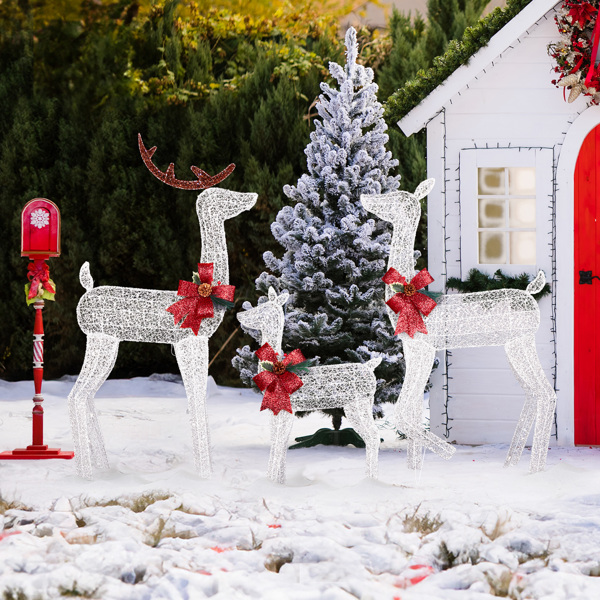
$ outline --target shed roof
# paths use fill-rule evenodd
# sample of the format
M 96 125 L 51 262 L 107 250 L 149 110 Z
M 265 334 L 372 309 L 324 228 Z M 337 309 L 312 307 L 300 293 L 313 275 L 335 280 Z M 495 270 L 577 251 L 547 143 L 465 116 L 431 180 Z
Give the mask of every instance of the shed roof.
M 489 40 L 488 44 L 480 49 L 469 59 L 468 63 L 461 66 L 457 69 L 397 123 L 407 137 L 422 129 L 449 101 L 453 97 L 476 77 L 480 71 L 486 67 L 501 54 L 517 39 L 536 23 L 551 9 L 557 4 L 557 0 L 533 0 L 524 8 Z

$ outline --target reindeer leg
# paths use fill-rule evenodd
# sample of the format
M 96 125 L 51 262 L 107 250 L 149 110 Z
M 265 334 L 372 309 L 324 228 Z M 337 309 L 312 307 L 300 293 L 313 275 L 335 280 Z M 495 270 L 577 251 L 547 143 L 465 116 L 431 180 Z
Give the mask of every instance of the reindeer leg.
M 93 401 L 95 395 L 114 367 L 118 351 L 119 340 L 103 334 L 89 334 L 87 338 L 86 351 L 83 365 L 79 376 L 68 397 L 68 406 L 75 451 L 76 467 L 79 475 L 87 479 L 92 479 L 92 458 L 95 465 L 104 468 L 108 468 L 108 462 L 102 436 Z
M 268 477 L 273 481 L 281 484 L 285 483 L 286 459 L 287 449 L 290 435 L 293 423 L 293 415 L 283 409 L 276 415 L 272 413 L 271 424 L 271 446 L 268 469 Z
M 533 336 L 529 336 L 510 341 L 504 346 L 510 364 L 517 379 L 526 393 L 526 400 L 517 425 L 504 466 L 513 466 L 517 464 L 522 454 L 528 436 L 534 421 L 536 421 L 530 467 L 530 473 L 544 470 L 556 401 L 556 395 L 547 379 L 539 361 Z
M 378 470 L 378 457 L 380 442 L 379 433 L 373 419 L 372 408 L 372 395 L 371 402 L 367 403 L 363 401 L 354 402 L 344 406 L 345 415 L 364 440 L 366 447 L 366 468 L 367 476 L 371 478 L 377 478 Z
M 210 441 L 206 407 L 206 396 L 208 372 L 208 338 L 204 337 L 188 336 L 175 344 L 175 352 L 188 399 L 188 410 L 191 423 L 192 443 L 195 465 L 200 477 L 207 478 L 211 475 Z
M 408 467 L 412 469 L 420 469 L 422 465 L 422 450 L 423 446 L 434 452 L 443 458 L 448 459 L 454 454 L 455 450 L 452 446 L 437 436 L 425 430 L 422 423 L 423 410 L 422 405 L 422 395 L 429 376 L 435 355 L 435 349 L 429 344 L 409 339 L 407 336 L 403 336 L 403 346 L 406 365 L 405 377 L 400 395 L 396 404 L 395 413 L 395 420 L 397 428 L 405 433 L 408 439 Z
M 406 435 L 408 442 L 408 469 L 420 469 L 422 465 L 422 447 L 418 439 L 422 437 L 422 412 L 418 410 L 429 372 L 425 363 L 427 359 L 427 346 L 403 336 L 402 342 L 406 367 L 400 395 L 396 404 L 395 416 L 396 426 Z M 432 347 L 429 353 L 436 354 Z M 433 362 L 433 355 L 430 361 Z
M 92 452 L 92 461 L 94 466 L 101 470 L 108 470 L 109 468 L 108 459 L 106 453 L 104 439 L 99 424 L 95 407 L 94 397 L 93 396 L 88 399 L 88 409 L 87 413 L 88 423 L 88 430 Z M 111 367 L 108 374 L 112 371 L 112 367 Z

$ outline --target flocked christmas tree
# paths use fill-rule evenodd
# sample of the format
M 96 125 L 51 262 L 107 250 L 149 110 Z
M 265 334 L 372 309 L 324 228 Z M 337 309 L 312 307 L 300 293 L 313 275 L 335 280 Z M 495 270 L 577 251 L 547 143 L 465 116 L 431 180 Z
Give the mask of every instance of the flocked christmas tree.
M 339 91 L 322 82 L 317 110 L 321 120 L 315 120 L 315 130 L 306 149 L 308 172 L 299 179 L 296 186 L 284 186 L 284 192 L 293 203 L 281 210 L 271 228 L 274 237 L 286 250 L 281 260 L 268 251 L 263 256 L 269 272 L 263 272 L 257 280 L 257 289 L 265 295 L 270 285 L 280 292 L 286 289 L 291 294 L 286 307 L 286 323 L 283 336 L 283 351 L 300 348 L 307 358 L 319 357 L 320 364 L 335 364 L 345 362 L 362 362 L 381 356 L 383 361 L 376 371 L 378 382 L 375 411 L 380 414 L 379 403 L 397 400 L 404 374 L 401 344 L 394 336 L 384 309 L 384 285 L 381 279 L 386 269 L 391 233 L 387 223 L 369 218 L 360 203 L 360 194 L 386 193 L 398 189 L 400 177 L 387 174 L 399 164 L 384 147 L 388 140 L 382 106 L 376 99 L 377 86 L 373 81 L 373 71 L 356 63 L 358 50 L 355 30 L 351 27 L 346 34 L 347 61 L 345 68 L 330 62 L 329 69 L 339 86 Z M 232 363 L 240 372 L 242 380 L 248 385 L 258 370 L 253 345 L 238 349 Z M 342 413 L 340 408 L 327 411 L 332 416 L 334 428 L 339 429 Z

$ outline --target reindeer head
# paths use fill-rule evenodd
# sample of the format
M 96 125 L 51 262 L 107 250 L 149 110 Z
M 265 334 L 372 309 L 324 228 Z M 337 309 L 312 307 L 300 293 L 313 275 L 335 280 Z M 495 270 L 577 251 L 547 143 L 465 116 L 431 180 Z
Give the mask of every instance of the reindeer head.
M 218 188 L 211 188 L 205 190 L 199 194 L 196 204 L 196 209 L 201 222 L 209 215 L 214 216 L 223 221 L 232 218 L 249 209 L 255 204 L 258 196 L 256 193 L 244 193 Z
M 422 182 L 416 189 L 414 194 L 404 191 L 391 192 L 387 194 L 361 195 L 360 199 L 364 208 L 381 219 L 397 225 L 407 222 L 414 223 L 418 223 L 421 214 L 420 199 L 428 195 L 435 183 L 435 179 L 429 179 Z
M 241 312 L 237 313 L 237 318 L 243 326 L 248 328 L 262 331 L 269 327 L 274 328 L 279 327 L 283 328 L 284 319 L 283 306 L 287 301 L 289 297 L 289 293 L 285 291 L 278 295 L 271 286 L 268 291 L 268 300 L 254 307 Z
M 168 185 L 179 189 L 194 190 L 206 190 L 198 196 L 196 207 L 198 215 L 201 222 L 209 215 L 223 221 L 236 216 L 242 212 L 250 209 L 256 202 L 257 194 L 236 192 L 220 189 L 207 189 L 221 182 L 233 172 L 235 165 L 231 164 L 215 176 L 211 176 L 197 167 L 191 165 L 191 170 L 196 176 L 197 180 L 180 180 L 175 178 L 174 169 L 174 163 L 171 163 L 164 173 L 153 164 L 152 158 L 157 149 L 156 145 L 148 150 L 143 143 L 141 134 L 138 134 L 138 145 L 143 162 L 153 175 Z

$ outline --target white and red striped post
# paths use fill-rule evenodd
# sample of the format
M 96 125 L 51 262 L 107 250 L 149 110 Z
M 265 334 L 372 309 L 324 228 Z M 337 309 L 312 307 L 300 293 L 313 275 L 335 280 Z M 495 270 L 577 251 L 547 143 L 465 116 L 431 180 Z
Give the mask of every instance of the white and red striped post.
M 47 448 L 43 442 L 43 418 L 44 412 L 42 404 L 43 400 L 41 393 L 43 379 L 44 335 L 42 312 L 44 305 L 44 300 L 38 300 L 34 303 L 35 315 L 33 342 L 33 365 L 34 387 L 34 395 L 33 400 L 34 404 L 32 417 L 33 421 L 33 428 L 32 444 L 31 448 L 35 447 L 45 451 Z

